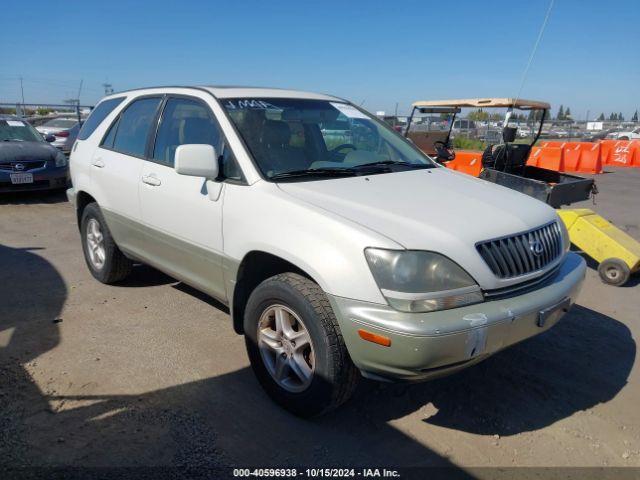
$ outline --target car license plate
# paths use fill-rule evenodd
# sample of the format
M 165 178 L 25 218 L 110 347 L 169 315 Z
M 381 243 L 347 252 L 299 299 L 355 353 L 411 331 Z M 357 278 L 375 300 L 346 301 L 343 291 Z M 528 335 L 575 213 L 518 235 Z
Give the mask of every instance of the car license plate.
M 571 303 L 570 298 L 566 298 L 561 301 L 553 305 L 542 310 L 538 312 L 537 326 L 542 328 L 549 322 L 556 321 L 570 309 Z
M 33 183 L 33 174 L 31 173 L 11 173 L 10 175 L 10 179 L 12 184 L 24 184 Z

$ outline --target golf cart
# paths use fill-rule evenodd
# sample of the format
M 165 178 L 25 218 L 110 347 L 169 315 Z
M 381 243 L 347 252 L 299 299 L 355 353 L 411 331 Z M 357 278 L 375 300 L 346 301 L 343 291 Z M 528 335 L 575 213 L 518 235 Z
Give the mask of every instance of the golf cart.
M 532 148 L 540 136 L 550 105 L 545 102 L 503 98 L 422 101 L 415 102 L 405 130 L 405 135 L 427 154 L 434 155 L 439 162 L 444 163 L 455 159 L 455 152 L 450 141 L 455 118 L 462 108 L 507 108 L 506 114 L 502 124 L 501 140 L 494 144 L 489 143 L 483 153 L 481 178 L 521 192 L 547 203 L 555 208 L 575 202 L 588 199 L 595 190 L 594 180 L 527 165 L 527 161 Z M 527 127 L 534 134 L 530 143 L 522 143 L 523 139 L 518 137 L 518 126 L 510 123 L 514 109 L 534 113 L 532 117 L 537 128 Z M 431 130 L 420 126 L 431 122 L 422 122 L 412 125 L 414 118 L 424 115 L 429 119 L 429 114 L 449 115 L 448 130 L 444 131 Z M 490 141 L 490 136 L 483 137 Z

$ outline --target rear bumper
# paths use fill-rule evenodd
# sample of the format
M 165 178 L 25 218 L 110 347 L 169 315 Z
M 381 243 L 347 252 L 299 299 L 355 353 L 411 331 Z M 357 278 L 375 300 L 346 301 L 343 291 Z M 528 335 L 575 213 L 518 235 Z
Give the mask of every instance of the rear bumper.
M 60 167 L 56 168 L 50 168 L 26 173 L 33 173 L 33 183 L 23 184 L 12 184 L 10 176 L 8 172 L 0 172 L 0 193 L 23 191 L 48 190 L 53 189 L 62 189 L 68 187 L 70 180 L 68 167 Z
M 331 296 L 330 300 L 338 319 L 344 339 L 352 359 L 365 376 L 381 379 L 396 379 L 412 381 L 426 380 L 449 374 L 478 362 L 502 349 L 543 332 L 555 325 L 564 314 L 567 307 L 574 303 L 584 280 L 587 265 L 578 254 L 569 253 L 552 279 L 541 288 L 517 296 L 495 300 L 460 308 L 430 313 L 405 313 L 397 311 L 388 306 Z M 391 339 L 391 345 L 387 347 L 363 340 L 358 333 L 359 328 Z M 538 313 L 552 306 L 557 306 L 553 313 L 541 324 Z

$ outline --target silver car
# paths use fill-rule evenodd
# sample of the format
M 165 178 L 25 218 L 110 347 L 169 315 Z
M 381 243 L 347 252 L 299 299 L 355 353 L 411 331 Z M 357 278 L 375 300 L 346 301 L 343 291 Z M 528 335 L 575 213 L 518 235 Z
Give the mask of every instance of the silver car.
M 56 138 L 51 144 L 65 153 L 69 153 L 77 137 L 81 125 L 77 118 L 70 117 L 66 118 L 61 117 L 50 120 L 36 128 L 43 136 L 52 135 Z

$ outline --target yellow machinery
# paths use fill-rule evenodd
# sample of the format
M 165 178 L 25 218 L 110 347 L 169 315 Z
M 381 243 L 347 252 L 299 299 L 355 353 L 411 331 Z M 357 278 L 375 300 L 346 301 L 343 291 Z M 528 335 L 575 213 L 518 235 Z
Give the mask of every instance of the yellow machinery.
M 561 209 L 557 211 L 568 230 L 571 242 L 574 245 L 599 263 L 598 272 L 603 282 L 616 286 L 620 286 L 626 283 L 632 273 L 640 270 L 640 243 L 593 211 L 588 209 Z

